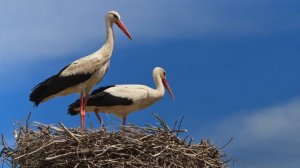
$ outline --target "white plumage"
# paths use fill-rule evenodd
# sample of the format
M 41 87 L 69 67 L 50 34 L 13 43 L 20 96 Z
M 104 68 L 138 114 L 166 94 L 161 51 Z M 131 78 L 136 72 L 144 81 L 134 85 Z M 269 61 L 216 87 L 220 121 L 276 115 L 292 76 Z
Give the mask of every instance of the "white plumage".
M 134 85 L 136 84 L 128 85 L 115 85 L 103 87 L 95 90 L 88 99 L 86 110 L 88 111 L 92 111 L 96 112 L 98 118 L 102 124 L 102 119 L 98 116 L 98 112 L 112 113 L 123 118 L 123 124 L 125 124 L 127 115 L 135 111 L 143 109 L 150 106 L 159 100 L 163 97 L 165 92 L 164 87 L 165 86 L 170 95 L 174 98 L 174 97 L 166 79 L 166 73 L 164 69 L 160 67 L 156 67 L 153 71 L 153 76 L 156 87 L 155 89 L 149 87 L 144 85 Z M 69 112 L 71 115 L 75 115 L 79 113 L 79 100 L 78 100 L 69 106 Z

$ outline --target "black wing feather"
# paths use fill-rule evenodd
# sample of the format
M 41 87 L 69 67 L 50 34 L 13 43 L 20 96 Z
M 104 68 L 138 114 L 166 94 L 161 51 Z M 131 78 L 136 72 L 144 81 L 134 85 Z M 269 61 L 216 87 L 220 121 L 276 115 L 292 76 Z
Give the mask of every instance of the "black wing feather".
M 112 95 L 109 93 L 104 91 L 108 88 L 112 87 L 114 86 L 105 86 L 107 87 L 102 87 L 93 91 L 91 96 L 88 99 L 87 106 L 91 106 L 102 107 L 108 106 L 125 105 L 130 105 L 134 102 L 131 99 L 123 98 Z M 80 106 L 80 100 L 78 99 L 73 103 L 69 105 L 68 112 L 71 115 L 75 115 L 79 113 L 79 111 L 76 111 L 73 109 L 81 107 Z
M 99 93 L 96 95 L 92 96 L 88 99 L 87 106 L 95 106 L 99 107 L 104 106 L 108 106 L 125 105 L 130 105 L 134 102 L 131 99 L 119 97 L 113 95 L 104 91 L 104 92 Z
M 40 83 L 32 89 L 32 91 L 29 97 L 30 101 L 34 102 L 35 106 L 37 106 L 46 98 L 54 94 L 56 94 L 70 87 L 74 86 L 87 80 L 93 75 L 93 73 L 83 74 L 79 74 L 61 77 L 60 75 L 69 65 L 65 67 L 57 74 L 52 76 L 44 81 Z

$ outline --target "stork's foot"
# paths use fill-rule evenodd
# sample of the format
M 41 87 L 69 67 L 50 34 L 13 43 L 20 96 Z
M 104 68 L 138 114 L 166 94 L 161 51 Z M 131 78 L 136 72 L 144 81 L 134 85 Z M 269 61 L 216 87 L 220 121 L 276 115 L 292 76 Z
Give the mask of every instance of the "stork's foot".
M 104 125 L 101 126 L 101 127 L 104 132 L 108 132 L 107 131 Z

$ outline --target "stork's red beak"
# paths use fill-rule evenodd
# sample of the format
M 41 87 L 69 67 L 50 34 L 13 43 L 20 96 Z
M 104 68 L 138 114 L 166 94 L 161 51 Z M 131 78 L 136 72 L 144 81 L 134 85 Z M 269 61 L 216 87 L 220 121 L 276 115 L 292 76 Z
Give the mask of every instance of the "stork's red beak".
M 166 79 L 162 79 L 163 83 L 171 97 L 172 97 L 173 100 L 175 100 L 175 98 L 172 92 L 168 83 Z
M 118 19 L 116 23 L 117 25 L 127 36 L 131 41 L 132 39 L 132 38 L 125 25 L 119 20 Z

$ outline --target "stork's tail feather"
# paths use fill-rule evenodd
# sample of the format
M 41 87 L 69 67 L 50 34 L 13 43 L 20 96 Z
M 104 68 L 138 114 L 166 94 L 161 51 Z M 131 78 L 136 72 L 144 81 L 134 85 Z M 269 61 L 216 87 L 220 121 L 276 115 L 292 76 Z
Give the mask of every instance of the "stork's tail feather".
M 31 93 L 29 97 L 29 100 L 35 104 L 35 107 L 37 107 L 43 100 L 49 96 L 50 95 L 46 94 L 46 90 L 48 89 L 49 83 L 57 76 L 55 75 L 42 82 L 33 88 Z
M 79 112 L 78 110 L 74 110 L 80 108 L 80 99 L 77 100 L 73 103 L 68 106 L 68 114 L 72 115 L 76 115 L 80 113 Z

